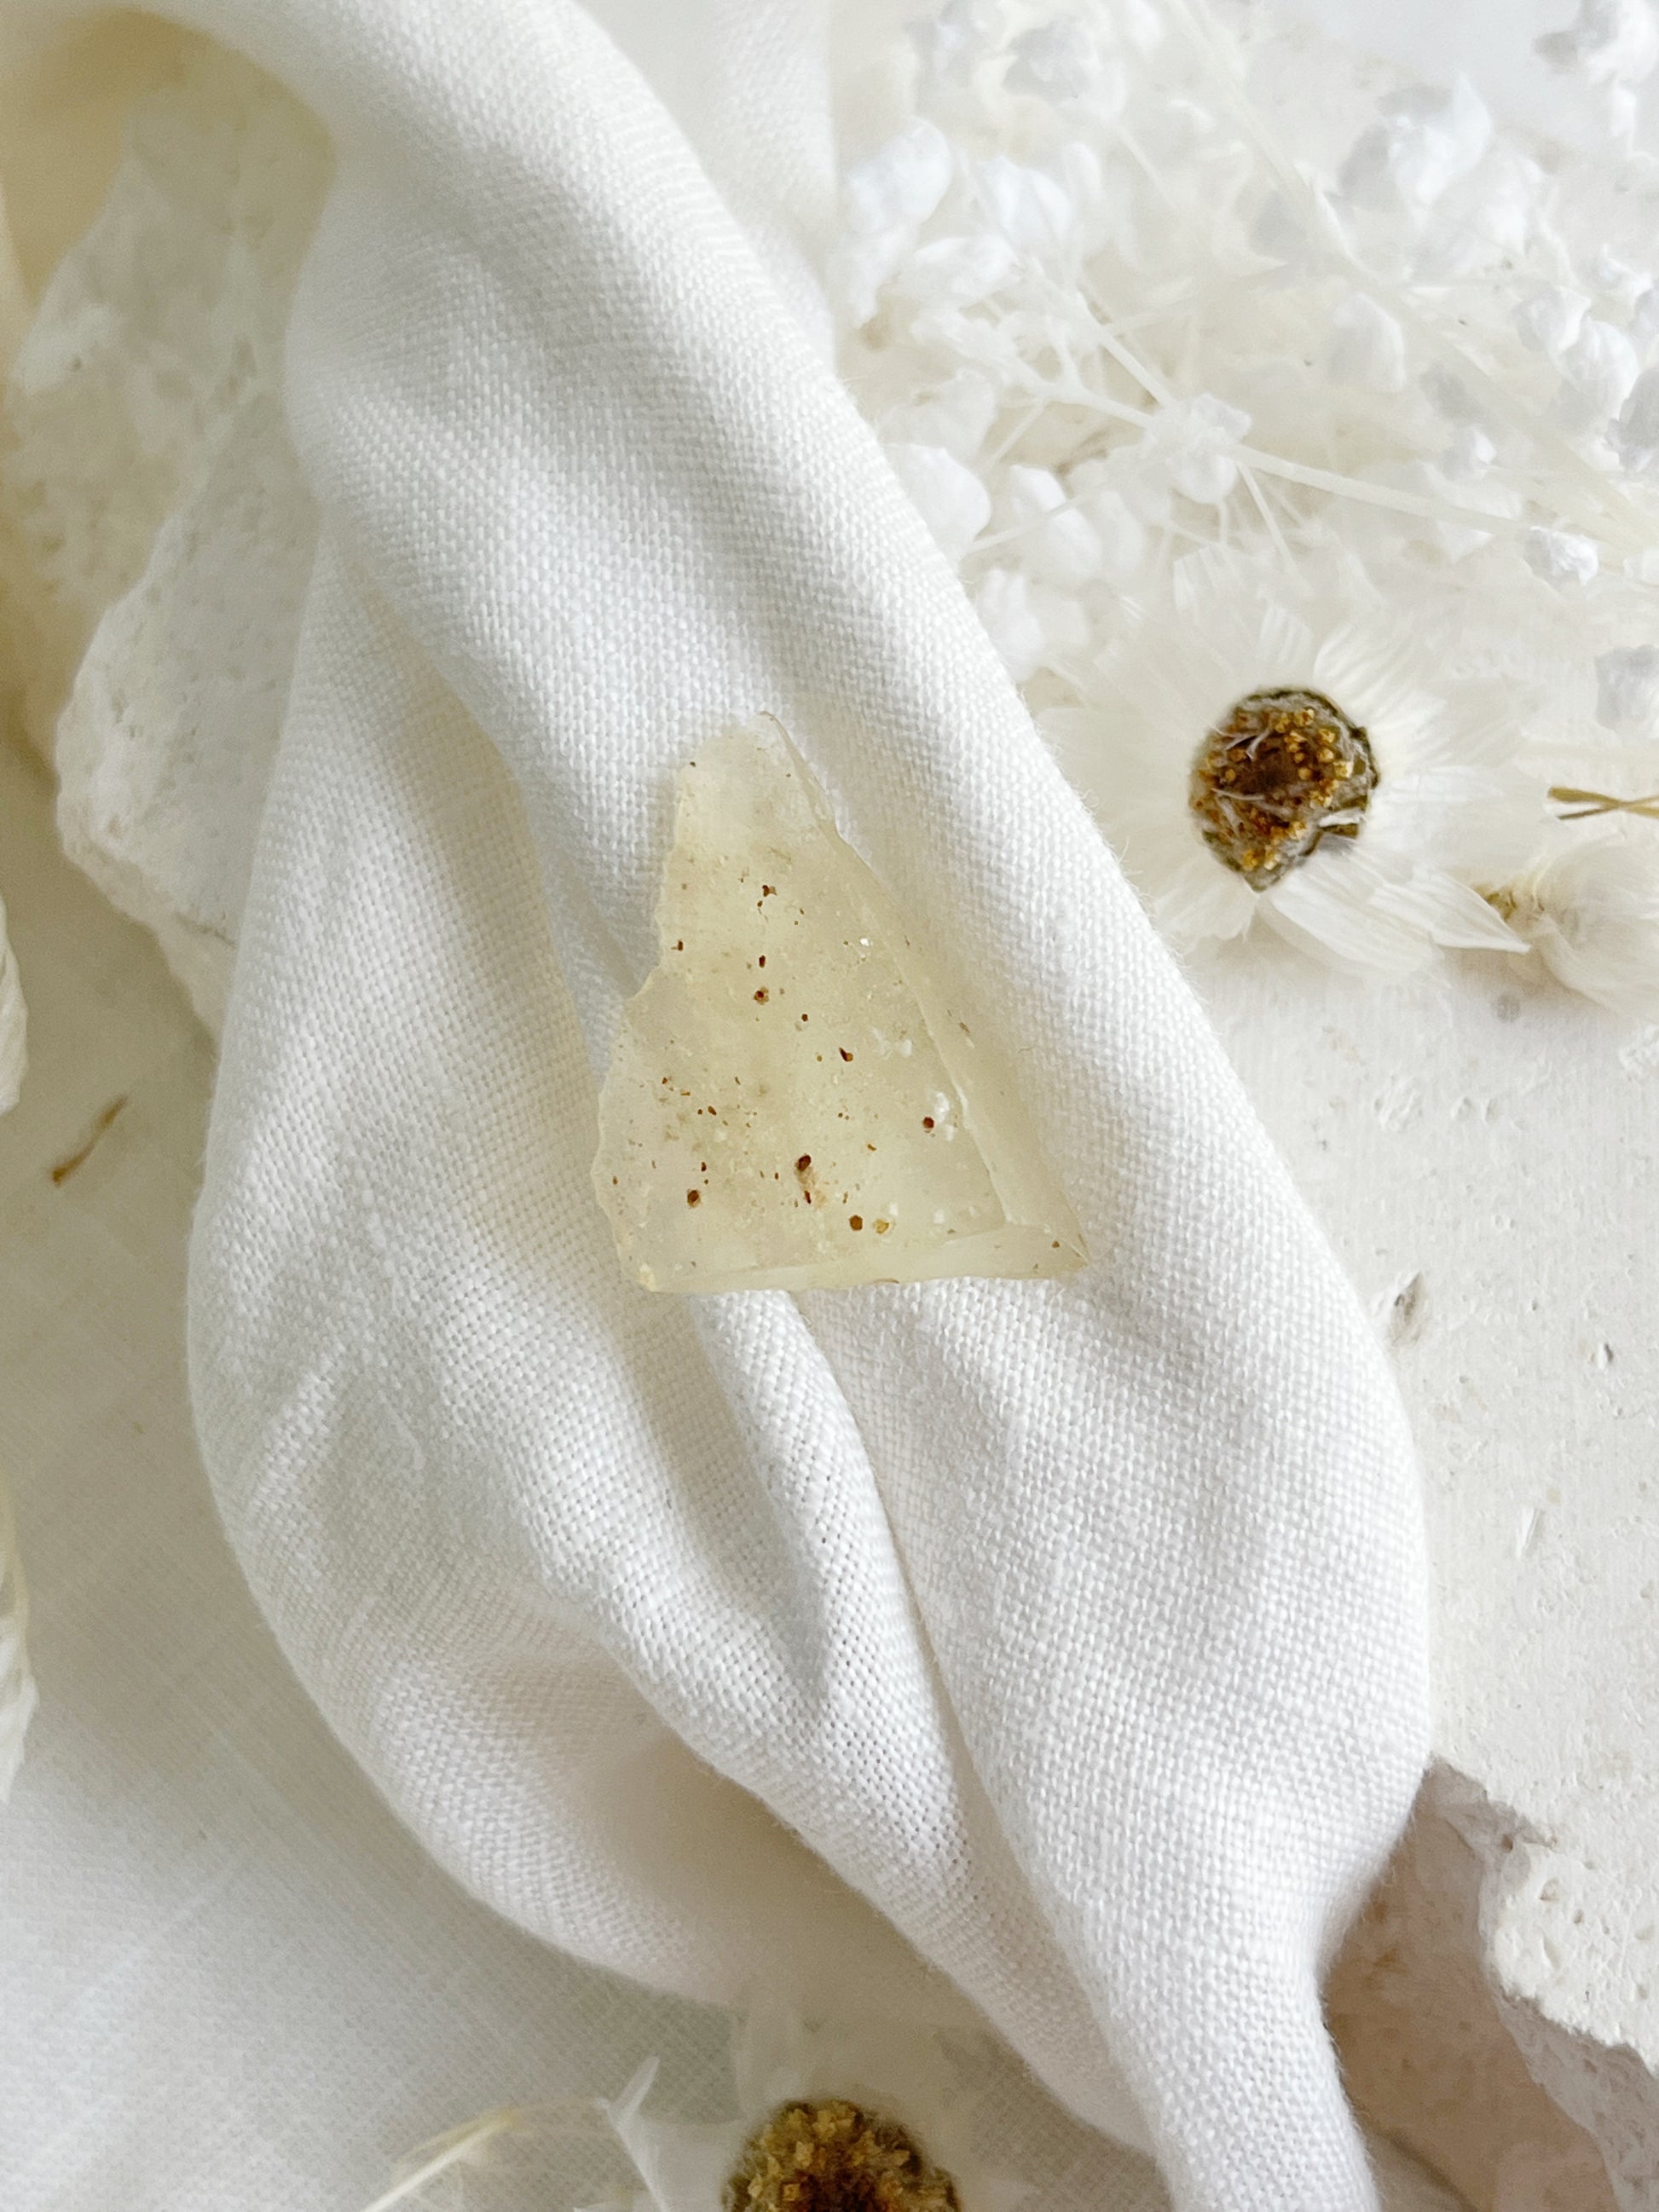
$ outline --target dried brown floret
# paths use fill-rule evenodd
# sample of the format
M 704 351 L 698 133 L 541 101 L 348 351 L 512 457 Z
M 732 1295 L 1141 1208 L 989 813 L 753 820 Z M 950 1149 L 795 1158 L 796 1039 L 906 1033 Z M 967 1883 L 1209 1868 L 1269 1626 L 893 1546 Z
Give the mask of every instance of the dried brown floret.
M 955 2185 L 949 2174 L 932 2165 L 909 2133 L 897 2124 L 842 2100 L 792 2102 L 782 2106 L 751 2136 L 725 2188 L 725 2212 L 961 2212 Z
M 1326 836 L 1356 837 L 1379 776 L 1367 732 L 1351 722 L 1334 702 L 1317 692 L 1299 688 L 1253 690 L 1236 702 L 1207 734 L 1194 762 L 1188 802 L 1209 849 L 1257 891 L 1270 887 L 1310 855 Z

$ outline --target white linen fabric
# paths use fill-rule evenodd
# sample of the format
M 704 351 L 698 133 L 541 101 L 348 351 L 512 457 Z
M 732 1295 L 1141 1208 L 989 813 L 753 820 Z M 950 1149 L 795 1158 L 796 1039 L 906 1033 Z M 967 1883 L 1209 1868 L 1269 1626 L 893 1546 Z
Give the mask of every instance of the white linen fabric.
M 298 1674 L 395 1807 L 465 1884 L 529 1929 L 665 1990 L 736 2002 L 761 1983 L 807 2002 L 939 2005 L 942 1972 L 1080 2116 L 1154 2148 L 1179 2206 L 1203 2212 L 1358 2212 L 1375 2199 L 1319 2014 L 1318 1972 L 1407 1808 L 1425 1747 L 1422 1559 L 1410 1449 L 1381 1355 L 1188 996 L 830 366 L 805 273 L 826 201 L 808 18 L 791 8 L 712 7 L 672 49 L 704 100 L 693 148 L 616 41 L 566 0 L 200 0 L 172 11 L 249 53 L 309 104 L 333 139 L 337 169 L 288 334 L 289 418 L 324 528 L 240 939 L 191 1268 L 192 1379 L 199 1435 L 232 1540 Z M 662 1301 L 623 1280 L 587 1184 L 595 1083 L 623 999 L 645 973 L 675 769 L 708 730 L 764 708 L 783 717 L 912 921 L 971 976 L 981 1020 L 1014 1054 L 1097 1261 L 1072 1281 Z M 817 129 L 753 128 L 775 94 Z M 650 56 L 652 10 L 617 27 Z
M 0 1462 L 12 1482 L 33 1598 L 30 1652 L 42 1693 L 21 1771 L 0 1819 L 0 2204 L 17 2212 L 361 2212 L 386 2189 L 392 2160 L 437 2132 L 499 2104 L 616 2093 L 647 2057 L 660 2062 L 648 2109 L 662 2118 L 720 2122 L 729 2113 L 726 2015 L 586 1967 L 463 1895 L 378 1800 L 286 1668 L 228 1553 L 193 1448 L 183 1368 L 184 1258 L 215 1061 L 151 944 L 119 918 L 58 848 L 49 782 L 18 746 L 0 744 L 0 859 L 15 952 L 28 981 L 32 1059 L 20 1106 L 0 1122 Z M 955 2170 L 964 2118 L 999 2168 L 1022 2177 L 1045 2212 L 1168 2212 L 1149 2161 L 1067 2119 L 1023 2068 L 971 2044 L 972 2107 L 923 2136 Z M 423 2191 L 428 2212 L 544 2212 L 606 2200 L 628 2177 L 619 2156 L 558 2131 L 499 2144 L 489 2163 Z M 1449 2197 L 1376 2143 L 1388 2212 L 1449 2212 Z M 81 1168 L 58 1184 L 49 1170 L 83 1147 L 102 1108 L 128 1100 Z M 889 2047 L 932 2045 L 882 2021 L 882 1989 L 867 1992 Z M 888 2057 L 864 2077 L 888 2085 Z

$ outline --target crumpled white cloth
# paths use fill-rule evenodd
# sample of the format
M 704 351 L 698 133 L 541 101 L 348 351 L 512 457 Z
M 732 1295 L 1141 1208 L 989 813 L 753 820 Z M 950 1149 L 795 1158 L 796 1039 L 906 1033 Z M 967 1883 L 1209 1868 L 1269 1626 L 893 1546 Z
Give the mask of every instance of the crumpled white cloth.
M 970 610 L 832 373 L 807 271 L 828 205 L 826 112 L 806 6 L 631 7 L 616 27 L 678 100 L 696 151 L 592 14 L 548 0 L 195 0 L 173 9 L 270 68 L 321 118 L 338 167 L 288 334 L 288 411 L 324 528 L 239 951 L 193 1257 L 191 1368 L 199 1433 L 230 1534 L 297 1672 L 396 1808 L 468 1886 L 536 1933 L 665 1990 L 737 2002 L 760 1985 L 805 2002 L 940 2005 L 939 1969 L 1080 2115 L 1152 2146 L 1188 2212 L 1360 2212 L 1374 2197 L 1318 2013 L 1318 1971 L 1404 1817 L 1425 1751 L 1424 1585 L 1412 1457 L 1390 1382 L 1354 1302 L 1085 812 L 1047 756 Z M 1018 1057 L 1036 1121 L 1098 1259 L 1079 1279 L 674 1302 L 627 1284 L 587 1186 L 595 1085 L 621 1002 L 646 970 L 674 771 L 707 731 L 763 708 L 781 714 L 912 921 L 972 975 L 981 1020 Z

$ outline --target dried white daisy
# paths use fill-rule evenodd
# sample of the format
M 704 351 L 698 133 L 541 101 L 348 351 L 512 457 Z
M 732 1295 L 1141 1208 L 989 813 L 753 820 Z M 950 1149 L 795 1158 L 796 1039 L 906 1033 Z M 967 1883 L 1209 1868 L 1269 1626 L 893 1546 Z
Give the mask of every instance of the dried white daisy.
M 1534 809 L 1512 763 L 1516 732 L 1500 702 L 1479 687 L 1437 684 L 1436 659 L 1417 628 L 1338 589 L 1288 598 L 1247 562 L 1207 552 L 1176 562 L 1170 588 L 1099 661 L 1088 707 L 1049 709 L 1042 725 L 1166 936 L 1182 948 L 1242 935 L 1258 921 L 1342 967 L 1382 974 L 1405 973 L 1444 946 L 1526 949 L 1480 892 L 1506 877 L 1527 850 Z
M 643 2111 L 653 2069 L 644 2069 L 610 2112 L 612 2126 L 642 2178 L 653 2212 L 842 2212 L 850 2204 L 866 2212 L 1010 2212 L 1029 2192 L 1024 2185 L 989 2166 L 975 2139 L 973 2104 L 935 2031 L 890 2021 L 807 2021 L 797 2014 L 763 2008 L 739 2020 L 734 2030 L 733 2063 L 738 2115 L 721 2127 L 689 2127 L 652 2118 Z
M 722 2124 L 693 2124 L 668 2121 L 647 2112 L 659 2064 L 647 2060 L 616 2099 L 564 2100 L 540 2106 L 498 2108 L 427 2143 L 404 2161 L 397 2180 L 367 2211 L 383 2212 L 421 2200 L 429 2185 L 458 2168 L 486 2165 L 513 2146 L 532 2159 L 557 2145 L 602 2138 L 625 2154 L 637 2182 L 588 2212 L 1012 2212 L 1031 2191 L 988 2160 L 980 2146 L 976 2093 L 935 2028 L 890 2019 L 807 2021 L 795 2012 L 765 2004 L 732 2021 L 735 2116 Z

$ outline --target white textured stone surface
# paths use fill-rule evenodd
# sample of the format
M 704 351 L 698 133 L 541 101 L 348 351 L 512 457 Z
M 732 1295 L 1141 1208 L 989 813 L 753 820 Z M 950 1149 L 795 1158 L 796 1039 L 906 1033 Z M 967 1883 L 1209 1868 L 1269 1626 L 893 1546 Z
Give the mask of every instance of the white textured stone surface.
M 1444 1814 L 1445 1795 L 1467 1788 L 1437 1772 L 1392 1865 L 1350 1935 L 1328 1986 L 1328 2011 L 1352 2094 L 1372 2126 L 1413 2145 L 1436 2172 L 1455 2185 L 1475 2212 L 1617 2212 L 1604 2161 L 1592 2137 L 1569 2118 L 1530 2074 L 1483 1970 L 1480 1923 L 1485 1863 Z
M 1392 1344 L 1423 1455 L 1435 1577 L 1440 1756 L 1451 1777 L 1443 1803 L 1484 1863 L 1481 1922 L 1486 1965 L 1531 2069 L 1601 2143 L 1626 2212 L 1659 2205 L 1659 1033 L 1633 1033 L 1517 965 L 1470 960 L 1444 984 L 1364 989 L 1281 952 L 1245 949 L 1210 964 L 1199 980 L 1245 1083 Z
M 10 370 L 0 429 L 0 639 L 28 732 L 60 771 L 60 823 L 69 852 L 122 909 L 153 929 L 204 1021 L 217 1029 L 263 795 L 281 718 L 315 533 L 314 507 L 287 441 L 278 396 L 288 299 L 329 170 L 326 143 L 303 109 L 253 68 L 204 40 L 179 40 L 161 82 L 138 99 L 100 212 L 55 270 Z

